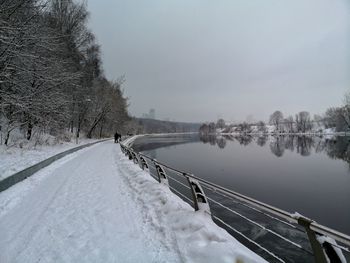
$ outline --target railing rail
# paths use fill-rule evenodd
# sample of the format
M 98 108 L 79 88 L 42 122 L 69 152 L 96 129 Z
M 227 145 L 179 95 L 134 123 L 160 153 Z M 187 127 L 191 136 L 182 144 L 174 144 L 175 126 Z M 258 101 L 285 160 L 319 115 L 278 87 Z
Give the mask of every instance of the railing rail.
M 126 143 L 121 142 L 120 146 L 123 152 L 143 169 L 148 168 L 151 162 L 156 168 L 158 176 L 160 182 L 168 181 L 164 168 L 187 179 L 189 186 L 171 177 L 172 180 L 192 191 L 193 198 L 192 202 L 196 210 L 206 210 L 210 215 L 210 210 L 208 200 L 214 203 L 217 203 L 230 211 L 230 212 L 239 216 L 270 233 L 282 239 L 290 244 L 307 252 L 311 253 L 309 250 L 271 230 L 219 203 L 211 198 L 206 197 L 201 186 L 211 190 L 216 193 L 226 197 L 241 201 L 245 205 L 259 212 L 267 215 L 271 218 L 291 226 L 296 229 L 303 231 L 291 224 L 296 224 L 304 228 L 309 240 L 316 262 L 326 263 L 327 262 L 333 262 L 332 258 L 334 255 L 338 257 L 334 262 L 338 262 L 340 255 L 335 251 L 329 254 L 329 244 L 334 250 L 334 247 L 343 251 L 350 252 L 350 236 L 320 224 L 297 213 L 292 214 L 288 212 L 226 188 L 198 177 L 192 174 L 172 167 L 167 164 L 161 162 L 142 153 L 134 151 L 134 149 Z M 230 226 L 229 228 L 240 235 L 266 252 L 280 262 L 284 262 L 281 258 L 261 246 Z M 329 237 L 342 244 L 341 246 L 335 242 L 322 241 L 325 243 L 319 241 L 319 236 L 324 236 Z M 173 187 L 168 186 L 175 192 L 187 200 L 191 200 Z M 227 227 L 228 224 L 213 214 L 212 217 L 219 221 Z M 328 245 L 326 250 L 324 243 Z

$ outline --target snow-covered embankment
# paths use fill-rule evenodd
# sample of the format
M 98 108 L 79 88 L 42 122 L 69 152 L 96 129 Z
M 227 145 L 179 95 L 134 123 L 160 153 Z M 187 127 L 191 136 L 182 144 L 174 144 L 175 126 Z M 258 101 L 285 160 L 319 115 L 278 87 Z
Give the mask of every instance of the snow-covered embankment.
M 134 197 L 140 210 L 144 212 L 146 216 L 150 217 L 152 225 L 160 232 L 173 233 L 182 256 L 185 262 L 266 262 L 248 249 L 241 244 L 224 230 L 215 224 L 212 220 L 209 214 L 202 211 L 194 211 L 192 207 L 170 191 L 166 185 L 157 183 L 146 171 L 143 171 L 120 153 L 119 152 L 120 166 L 120 173 L 128 185 L 132 190 Z M 122 142 L 126 145 L 131 145 L 137 137 L 132 137 Z

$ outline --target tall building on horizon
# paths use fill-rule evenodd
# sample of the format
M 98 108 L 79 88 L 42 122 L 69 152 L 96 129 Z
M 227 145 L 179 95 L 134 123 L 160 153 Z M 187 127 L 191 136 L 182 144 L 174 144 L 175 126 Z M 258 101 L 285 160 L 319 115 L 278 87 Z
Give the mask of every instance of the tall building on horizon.
M 153 108 L 152 107 L 149 111 L 149 113 L 146 113 L 142 114 L 142 118 L 153 119 L 155 119 L 156 115 L 155 114 L 155 109 Z
M 149 118 L 151 119 L 155 119 L 155 109 L 151 108 L 149 111 Z

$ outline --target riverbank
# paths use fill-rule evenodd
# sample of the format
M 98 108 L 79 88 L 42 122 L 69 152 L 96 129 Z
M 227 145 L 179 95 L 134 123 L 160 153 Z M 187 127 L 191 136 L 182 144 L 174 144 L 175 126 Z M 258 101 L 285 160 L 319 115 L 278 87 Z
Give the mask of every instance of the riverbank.
M 324 133 L 316 132 L 306 132 L 304 133 L 300 132 L 296 133 L 282 132 L 270 132 L 266 133 L 258 132 L 252 132 L 248 133 L 244 132 L 234 132 L 228 133 L 222 132 L 218 132 L 216 133 L 206 134 L 209 135 L 218 135 L 237 136 L 247 136 L 245 135 L 254 136 L 284 136 L 282 135 L 291 136 L 329 136 L 327 137 L 336 136 L 350 136 L 350 132 L 322 132 Z

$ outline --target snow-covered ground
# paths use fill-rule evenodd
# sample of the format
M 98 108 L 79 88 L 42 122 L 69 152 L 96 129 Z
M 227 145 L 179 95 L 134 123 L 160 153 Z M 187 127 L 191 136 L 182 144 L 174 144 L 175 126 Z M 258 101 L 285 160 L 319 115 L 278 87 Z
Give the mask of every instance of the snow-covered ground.
M 64 151 L 78 146 L 96 141 L 96 139 L 88 139 L 84 138 L 80 139 L 77 145 L 75 141 L 67 142 L 63 142 L 63 141 L 52 144 L 52 142 L 47 144 L 41 145 L 27 144 L 21 147 L 18 145 L 8 147 L 4 145 L 0 145 L 0 181 L 9 176 L 15 173 L 33 165 L 54 155 Z
M 0 193 L 0 262 L 266 262 L 239 243 L 225 231 L 212 222 L 209 215 L 199 212 L 194 212 L 190 206 L 172 193 L 166 186 L 158 183 L 149 175 L 131 162 L 121 152 L 118 146 L 110 140 L 84 149 L 65 157 L 45 168 L 29 178 Z

